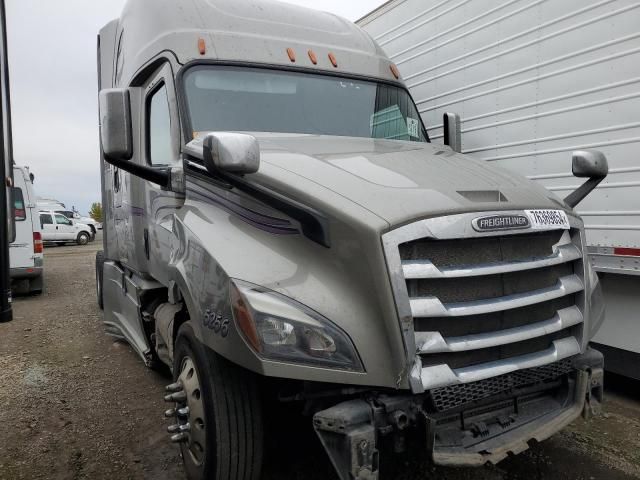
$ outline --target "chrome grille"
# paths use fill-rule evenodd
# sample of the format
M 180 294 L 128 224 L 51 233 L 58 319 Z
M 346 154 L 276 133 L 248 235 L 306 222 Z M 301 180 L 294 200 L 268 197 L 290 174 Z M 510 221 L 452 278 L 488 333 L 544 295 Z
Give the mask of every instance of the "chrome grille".
M 487 233 L 471 232 L 468 226 L 478 214 L 464 214 L 427 220 L 403 227 L 382 237 L 391 272 L 410 362 L 413 360 L 412 385 L 414 391 L 474 382 L 518 370 L 543 366 L 579 353 L 583 342 L 584 278 L 580 224 L 572 218 L 572 230 L 527 230 Z

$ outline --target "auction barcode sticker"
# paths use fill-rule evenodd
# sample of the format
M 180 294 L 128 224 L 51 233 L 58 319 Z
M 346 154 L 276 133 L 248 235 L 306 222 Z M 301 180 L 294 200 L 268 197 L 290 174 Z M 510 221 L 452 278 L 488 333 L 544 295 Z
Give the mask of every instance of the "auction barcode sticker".
M 414 118 L 407 117 L 406 121 L 407 123 L 408 133 L 411 137 L 418 138 L 419 136 L 419 121 L 416 119 L 412 119 Z
M 569 229 L 570 227 L 568 218 L 565 212 L 560 210 L 524 210 L 531 223 L 531 228 L 536 229 Z

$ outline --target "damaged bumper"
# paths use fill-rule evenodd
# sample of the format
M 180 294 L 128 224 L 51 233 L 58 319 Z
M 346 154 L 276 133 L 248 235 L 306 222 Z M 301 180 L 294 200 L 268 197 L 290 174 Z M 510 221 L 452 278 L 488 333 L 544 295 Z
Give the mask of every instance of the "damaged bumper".
M 378 442 L 381 436 L 392 436 L 395 450 L 402 451 L 406 430 L 411 427 L 423 428 L 426 448 L 431 454 L 434 464 L 452 466 L 477 466 L 499 462 L 509 455 L 520 453 L 528 448 L 532 441 L 542 441 L 565 427 L 582 414 L 587 417 L 599 412 L 603 394 L 603 356 L 595 350 L 589 348 L 585 354 L 575 357 L 564 363 L 502 376 L 486 381 L 469 384 L 464 388 L 428 392 L 420 395 L 376 395 L 344 402 L 314 414 L 314 427 L 341 479 L 369 480 L 378 478 L 379 457 Z M 506 387 L 497 392 L 496 384 Z

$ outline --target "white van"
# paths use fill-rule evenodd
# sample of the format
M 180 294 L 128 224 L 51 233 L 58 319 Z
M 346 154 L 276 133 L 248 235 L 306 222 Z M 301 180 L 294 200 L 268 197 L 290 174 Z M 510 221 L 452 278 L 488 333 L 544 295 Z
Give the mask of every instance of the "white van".
M 13 166 L 14 186 L 12 190 L 13 204 L 13 213 L 15 220 L 15 238 L 10 244 L 10 272 L 12 283 L 12 289 L 17 293 L 29 293 L 38 294 L 42 292 L 43 286 L 43 247 L 41 231 L 32 183 L 32 179 L 28 167 Z
M 79 223 L 66 217 L 64 214 L 50 210 L 39 212 L 43 241 L 47 243 L 67 243 L 74 242 L 80 245 L 86 245 L 93 237 L 91 229 L 87 224 Z

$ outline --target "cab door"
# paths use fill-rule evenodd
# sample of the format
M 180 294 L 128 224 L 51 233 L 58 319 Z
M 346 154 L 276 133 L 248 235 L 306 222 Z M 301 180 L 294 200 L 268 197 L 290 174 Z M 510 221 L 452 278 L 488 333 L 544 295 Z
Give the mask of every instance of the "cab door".
M 181 131 L 172 69 L 169 63 L 165 64 L 152 74 L 144 85 L 144 93 L 142 100 L 141 144 L 144 150 L 143 160 L 147 166 L 162 168 L 179 165 L 181 161 L 180 155 Z M 140 232 L 145 244 L 145 252 L 149 270 L 155 278 L 164 283 L 168 282 L 166 265 L 168 264 L 171 250 L 170 239 L 172 235 L 173 215 L 184 203 L 184 194 L 167 191 L 150 182 L 143 181 L 145 196 L 144 202 L 147 214 L 143 224 L 145 230 Z
M 48 242 L 56 241 L 57 239 L 56 225 L 54 222 L 53 215 L 50 213 L 40 213 L 40 221 L 43 241 Z
M 66 216 L 62 214 L 57 213 L 53 215 L 56 225 L 56 239 L 60 241 L 76 241 L 76 230 L 72 222 Z

